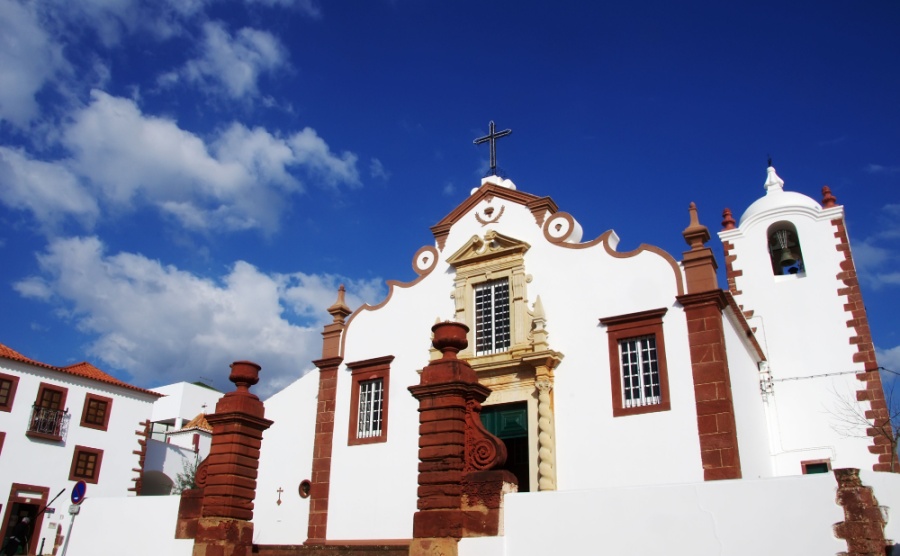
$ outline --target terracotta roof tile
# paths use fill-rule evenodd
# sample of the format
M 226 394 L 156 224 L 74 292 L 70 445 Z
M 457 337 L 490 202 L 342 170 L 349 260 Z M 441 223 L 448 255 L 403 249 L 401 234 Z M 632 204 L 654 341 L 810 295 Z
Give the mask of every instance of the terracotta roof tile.
M 192 429 L 201 429 L 212 433 L 212 429 L 206 418 L 206 413 L 201 413 L 184 425 L 180 430 L 184 431 Z
M 144 393 L 151 394 L 157 397 L 162 397 L 162 394 L 132 385 L 117 379 L 96 367 L 88 362 L 84 362 L 64 367 L 59 367 L 40 362 L 27 357 L 3 344 L 0 344 L 0 357 L 25 363 L 60 372 L 93 380 L 111 385 L 117 386 Z

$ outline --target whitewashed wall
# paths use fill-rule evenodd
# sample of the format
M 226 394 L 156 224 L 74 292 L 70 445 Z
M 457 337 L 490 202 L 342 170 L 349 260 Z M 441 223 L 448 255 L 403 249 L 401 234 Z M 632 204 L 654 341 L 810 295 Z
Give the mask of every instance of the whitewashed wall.
M 171 419 L 190 420 L 202 412 L 209 414 L 214 413 L 216 403 L 224 394 L 215 390 L 185 382 L 180 382 L 156 388 L 152 390 L 164 395 L 154 405 L 151 419 L 153 422 Z M 176 428 L 180 428 L 184 424 L 176 421 Z
M 193 539 L 174 539 L 180 496 L 157 496 L 122 498 L 97 498 L 88 496 L 83 503 L 79 515 L 75 516 L 66 556 L 190 556 L 193 548 Z M 63 534 L 68 530 L 70 517 L 66 515 Z
M 759 480 L 740 480 L 643 487 L 625 487 L 506 495 L 503 552 L 498 552 L 496 543 L 490 547 L 494 556 L 543 556 L 549 554 L 614 554 L 618 556 L 665 554 L 756 556 L 763 554 L 836 554 L 846 549 L 846 543 L 833 535 L 832 525 L 844 520 L 842 509 L 835 503 L 836 483 L 833 474 Z M 460 544 L 460 556 L 480 556 L 487 554 L 485 541 L 464 539 Z
M 265 417 L 275 422 L 263 435 L 256 495 L 254 506 L 254 542 L 261 544 L 300 544 L 307 539 L 309 500 L 301 498 L 298 491 L 300 482 L 311 478 L 311 469 L 318 389 L 318 370 L 309 372 L 285 389 L 265 401 Z M 283 490 L 280 497 L 282 504 L 277 503 L 279 489 Z

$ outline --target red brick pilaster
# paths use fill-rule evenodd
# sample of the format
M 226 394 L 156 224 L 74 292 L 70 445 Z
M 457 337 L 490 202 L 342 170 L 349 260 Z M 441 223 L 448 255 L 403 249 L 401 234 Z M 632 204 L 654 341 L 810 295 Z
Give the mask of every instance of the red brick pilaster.
M 741 477 L 741 472 L 729 370 L 725 343 L 722 311 L 729 305 L 725 293 L 718 288 L 715 276 L 716 266 L 713 254 L 705 245 L 710 237 L 707 228 L 699 223 L 695 204 L 690 205 L 691 223 L 682 233 L 691 249 L 683 254 L 688 294 L 676 297 L 684 308 L 687 324 L 696 406 L 701 455 L 705 480 L 732 479 Z
M 837 495 L 837 502 L 843 508 L 845 520 L 834 525 L 834 536 L 845 540 L 847 544 L 847 552 L 840 553 L 849 556 L 882 556 L 888 553 L 889 542 L 884 537 L 885 518 L 872 489 L 861 482 L 858 469 L 836 469 L 834 474 L 838 484 Z
M 840 264 L 841 270 L 836 277 L 845 285 L 837 290 L 837 295 L 848 297 L 843 309 L 848 313 L 847 327 L 856 332 L 850 339 L 850 343 L 857 346 L 857 352 L 853 357 L 853 363 L 862 363 L 865 368 L 855 376 L 863 383 L 857 393 L 857 401 L 870 401 L 870 408 L 864 413 L 872 426 L 867 429 L 867 433 L 872 439 L 872 445 L 868 447 L 870 452 L 878 455 L 878 462 L 873 465 L 873 470 L 900 472 L 900 462 L 894 453 L 895 449 L 892 440 L 892 431 L 889 418 L 889 409 L 886 401 L 866 311 L 842 216 L 831 221 L 836 229 L 834 236 L 839 240 L 836 248 L 845 258 Z
M 337 383 L 337 371 L 342 361 L 340 357 L 327 358 L 312 362 L 319 368 L 319 381 L 318 400 L 310 487 L 308 529 L 306 544 L 323 544 L 326 539 L 330 480 L 331 460 L 334 431 L 334 417 Z
M 308 521 L 307 544 L 323 544 L 327 538 L 327 525 L 330 483 L 331 460 L 334 432 L 334 418 L 337 384 L 337 371 L 343 360 L 342 349 L 343 334 L 346 328 L 345 319 L 352 312 L 345 303 L 345 288 L 342 284 L 338 290 L 337 301 L 327 309 L 334 321 L 324 327 L 322 358 L 313 362 L 319 370 L 319 384 L 314 445 L 309 494 L 310 507 Z
M 701 454 L 705 480 L 741 478 L 741 467 L 737 439 L 729 369 L 725 345 L 722 310 L 728 305 L 723 291 L 715 291 L 679 296 L 678 300 L 684 307 L 687 320 Z
M 410 392 L 419 402 L 419 469 L 418 508 L 413 521 L 413 537 L 430 540 L 413 542 L 411 554 L 427 553 L 436 539 L 457 539 L 468 536 L 494 535 L 498 533 L 503 491 L 516 481 L 509 471 L 489 471 L 502 464 L 507 457 L 504 443 L 486 431 L 480 421 L 480 405 L 490 393 L 490 389 L 478 383 L 476 374 L 469 364 L 456 358 L 456 354 L 467 346 L 466 336 L 468 326 L 455 322 L 445 322 L 434 325 L 434 347 L 442 352 L 442 358 L 430 363 L 422 372 L 419 385 L 409 387 Z M 455 553 L 455 544 L 441 547 L 447 552 Z
M 212 428 L 212 441 L 209 455 L 198 472 L 198 482 L 204 484 L 201 513 L 197 528 L 193 556 L 247 556 L 251 555 L 253 526 L 252 520 L 259 457 L 263 433 L 273 422 L 264 418 L 264 404 L 248 389 L 258 382 L 259 365 L 248 361 L 239 361 L 232 364 L 229 378 L 237 387 L 235 391 L 225 394 L 217 403 L 215 413 L 208 415 L 207 420 Z

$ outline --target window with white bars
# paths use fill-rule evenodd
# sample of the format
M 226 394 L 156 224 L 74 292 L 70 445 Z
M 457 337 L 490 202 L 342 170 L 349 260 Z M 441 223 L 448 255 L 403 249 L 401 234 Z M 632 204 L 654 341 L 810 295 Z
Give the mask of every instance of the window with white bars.
M 623 407 L 627 408 L 661 404 L 661 396 L 660 377 L 655 336 L 651 335 L 634 338 L 619 340 L 619 347 L 622 376 L 622 385 Z
M 384 391 L 384 380 L 379 378 L 359 382 L 359 394 L 357 439 L 377 437 L 382 436 Z
M 475 342 L 475 355 L 486 355 L 506 351 L 511 345 L 509 280 L 505 278 L 488 282 L 474 286 Z

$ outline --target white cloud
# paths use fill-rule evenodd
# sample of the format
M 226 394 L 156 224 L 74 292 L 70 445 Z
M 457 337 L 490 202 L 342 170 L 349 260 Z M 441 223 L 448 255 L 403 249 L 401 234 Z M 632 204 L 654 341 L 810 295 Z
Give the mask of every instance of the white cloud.
M 49 80 L 58 73 L 67 71 L 69 67 L 62 54 L 62 47 L 49 36 L 40 25 L 32 2 L 25 6 L 13 0 L 0 0 L 0 120 L 6 120 L 23 129 L 39 115 L 39 106 L 34 96 L 46 86 Z
M 868 164 L 865 169 L 867 173 L 880 174 L 891 174 L 900 172 L 900 166 L 886 166 L 878 164 Z
M 891 348 L 889 348 L 884 350 L 876 348 L 876 357 L 880 366 L 900 374 L 900 345 Z M 892 379 L 896 380 L 896 374 Z
M 188 81 L 210 87 L 212 91 L 223 93 L 234 100 L 258 96 L 258 80 L 263 73 L 272 73 L 286 65 L 288 56 L 287 51 L 277 37 L 267 32 L 249 28 L 243 28 L 233 37 L 221 22 L 210 22 L 203 25 L 202 52 L 198 58 L 188 61 L 178 73 Z M 162 81 L 171 81 L 171 77 L 167 77 Z
M 318 19 L 322 17 L 322 13 L 317 3 L 313 0 L 244 0 L 248 5 L 259 4 L 271 7 L 275 6 L 294 7 L 309 17 L 314 19 Z
M 287 138 L 281 138 L 261 128 L 251 129 L 235 122 L 209 141 L 181 128 L 173 120 L 144 115 L 134 101 L 93 90 L 91 104 L 73 115 L 70 125 L 64 131 L 62 141 L 71 153 L 71 159 L 59 162 L 81 177 L 103 202 L 123 210 L 151 203 L 189 229 L 212 229 L 239 230 L 256 228 L 270 232 L 276 230 L 285 204 L 285 196 L 303 191 L 303 186 L 296 173 L 308 173 L 310 182 L 332 188 L 341 185 L 358 186 L 359 180 L 355 154 L 345 152 L 337 156 L 312 129 L 306 128 Z
M 283 387 L 302 374 L 321 353 L 321 328 L 332 319 L 324 310 L 334 302 L 340 277 L 301 274 L 268 275 L 246 262 L 237 261 L 227 273 L 217 279 L 202 278 L 135 253 L 107 254 L 99 238 L 55 239 L 38 258 L 42 274 L 14 284 L 20 295 L 46 301 L 53 297 L 81 330 L 95 337 L 88 351 L 107 365 L 129 372 L 137 385 L 151 386 L 181 380 L 192 380 L 199 376 L 224 376 L 230 362 L 240 359 L 251 359 L 264 367 L 258 394 L 267 395 Z M 377 301 L 385 290 L 374 281 L 354 282 L 347 300 L 354 307 L 363 301 Z M 285 316 L 296 315 L 293 323 Z
M 64 218 L 71 217 L 78 219 L 87 227 L 91 227 L 99 215 L 99 208 L 93 197 L 78 181 L 77 177 L 61 165 L 31 159 L 22 151 L 0 146 L 0 202 L 13 209 L 29 211 L 46 231 L 51 231 L 59 225 Z
M 391 174 L 384 167 L 383 163 L 377 158 L 372 158 L 370 162 L 370 173 L 371 177 L 375 178 L 379 178 L 383 180 L 388 180 Z

